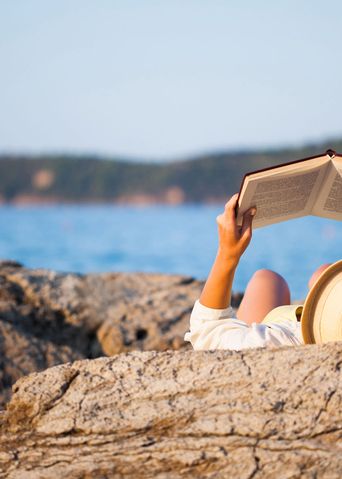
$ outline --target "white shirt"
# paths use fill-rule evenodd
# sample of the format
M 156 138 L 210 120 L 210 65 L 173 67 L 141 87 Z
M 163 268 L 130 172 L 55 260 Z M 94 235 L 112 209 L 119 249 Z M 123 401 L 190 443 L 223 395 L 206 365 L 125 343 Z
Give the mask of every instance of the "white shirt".
M 209 308 L 203 305 L 197 300 L 193 308 L 190 319 L 190 331 L 186 332 L 183 339 L 190 342 L 195 350 L 203 350 L 226 349 L 239 350 L 247 348 L 266 347 L 277 347 L 285 345 L 293 345 L 304 344 L 301 332 L 300 322 L 285 318 L 274 323 L 270 322 L 266 324 L 253 323 L 249 325 L 243 321 L 237 319 L 234 314 L 234 310 L 230 307 L 223 309 L 215 309 Z

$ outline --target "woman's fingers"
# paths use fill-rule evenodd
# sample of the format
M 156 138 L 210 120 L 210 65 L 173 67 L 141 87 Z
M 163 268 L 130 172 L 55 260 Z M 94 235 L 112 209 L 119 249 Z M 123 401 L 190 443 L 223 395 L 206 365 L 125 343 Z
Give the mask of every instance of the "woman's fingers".
M 253 218 L 256 213 L 256 208 L 252 207 L 244 213 L 243 218 L 243 220 L 241 228 L 241 239 L 245 242 L 250 240 L 252 235 L 252 224 Z
M 225 214 L 226 218 L 233 222 L 235 222 L 235 208 L 238 197 L 238 193 L 237 193 L 233 195 L 225 205 Z
M 238 194 L 234 194 L 226 204 L 224 212 L 217 216 L 216 220 L 218 224 L 219 242 L 219 249 L 222 254 L 237 262 L 238 262 L 241 256 L 247 247 L 250 241 L 252 232 L 252 220 L 253 216 L 249 210 L 244 214 L 242 226 L 238 226 L 235 217 L 235 209 L 237 202 Z
M 223 214 L 221 214 L 216 217 L 216 222 L 219 224 L 221 224 L 223 220 Z
M 225 205 L 225 209 L 229 209 L 233 206 L 234 208 L 238 197 L 238 193 L 235 193 L 227 202 Z

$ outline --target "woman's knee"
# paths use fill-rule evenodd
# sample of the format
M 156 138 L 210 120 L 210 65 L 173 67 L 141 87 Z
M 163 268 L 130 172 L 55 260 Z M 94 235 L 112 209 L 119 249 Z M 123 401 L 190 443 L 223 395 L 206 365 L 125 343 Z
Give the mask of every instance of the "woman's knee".
M 260 323 L 268 312 L 274 308 L 281 305 L 290 304 L 290 292 L 286 281 L 280 274 L 268 269 L 258 269 L 253 275 L 247 286 L 245 293 L 237 313 L 237 317 L 249 324 L 253 321 L 254 322 Z
M 321 274 L 322 274 L 325 269 L 329 267 L 332 263 L 326 263 L 324 264 L 323 264 L 316 269 L 310 278 L 308 282 L 308 288 L 311 289 L 313 285 Z
M 252 278 L 254 281 L 258 281 L 259 283 L 267 285 L 267 287 L 271 287 L 279 291 L 284 297 L 286 302 L 290 297 L 290 290 L 287 282 L 282 275 L 272 270 L 268 269 L 258 269 L 254 274 Z
M 253 274 L 253 278 L 260 280 L 273 282 L 271 283 L 280 283 L 286 285 L 287 285 L 287 283 L 285 279 L 280 274 L 275 272 L 275 271 L 268 269 L 259 269 Z

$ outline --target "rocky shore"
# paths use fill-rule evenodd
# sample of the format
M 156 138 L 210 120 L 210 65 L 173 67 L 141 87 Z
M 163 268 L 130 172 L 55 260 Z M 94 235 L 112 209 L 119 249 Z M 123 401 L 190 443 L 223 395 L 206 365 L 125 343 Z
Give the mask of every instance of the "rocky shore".
M 189 316 L 194 303 L 201 291 L 203 284 L 190 277 L 172 275 L 133 273 L 113 273 L 81 275 L 69 273 L 57 273 L 53 271 L 40 269 L 28 269 L 12 261 L 1 261 L 0 269 L 0 405 L 4 405 L 9 398 L 12 384 L 22 376 L 58 364 L 81 359 L 109 356 L 128 351 L 193 349 L 188 342 L 184 342 L 183 337 L 189 325 Z M 242 294 L 234 294 L 233 299 L 234 304 L 239 304 Z
M 342 343 L 240 351 L 193 351 L 191 345 L 183 341 L 183 335 L 188 328 L 190 311 L 203 285 L 190 277 L 134 273 L 130 274 L 116 273 L 82 275 L 27 269 L 16 263 L 4 260 L 0 265 L 0 377 L 3 409 L 0 413 L 0 478 L 18 479 L 145 478 L 237 478 L 241 479 L 288 478 L 340 478 L 342 474 L 342 391 L 341 383 Z M 232 303 L 237 307 L 242 295 L 235 294 Z

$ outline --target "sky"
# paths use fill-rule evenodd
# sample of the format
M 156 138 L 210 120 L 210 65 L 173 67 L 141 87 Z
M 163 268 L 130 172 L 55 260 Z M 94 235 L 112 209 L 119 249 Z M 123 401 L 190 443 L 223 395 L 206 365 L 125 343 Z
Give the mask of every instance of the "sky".
M 213 151 L 300 145 L 342 136 L 341 120 L 342 102 L 341 88 L 342 2 L 329 0 L 275 1 L 163 0 L 96 0 L 0 0 L 0 152 L 65 152 L 100 154 L 145 159 L 170 159 Z

